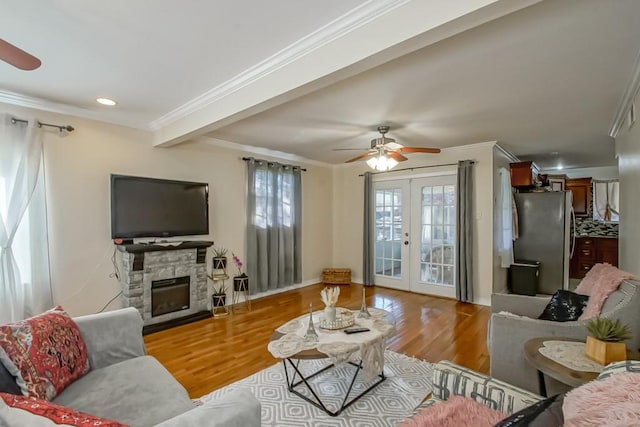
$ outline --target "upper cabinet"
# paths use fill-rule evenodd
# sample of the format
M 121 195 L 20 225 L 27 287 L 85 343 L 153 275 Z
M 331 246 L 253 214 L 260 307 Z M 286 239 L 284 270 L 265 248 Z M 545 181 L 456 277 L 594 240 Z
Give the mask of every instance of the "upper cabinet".
M 565 189 L 572 192 L 573 207 L 576 217 L 586 217 L 590 216 L 590 210 L 592 199 L 591 178 L 578 178 L 576 179 L 567 179 L 565 182 Z
M 528 161 L 524 162 L 512 163 L 510 165 L 510 171 L 511 185 L 514 187 L 527 187 L 534 186 L 538 180 L 538 169 L 532 161 Z

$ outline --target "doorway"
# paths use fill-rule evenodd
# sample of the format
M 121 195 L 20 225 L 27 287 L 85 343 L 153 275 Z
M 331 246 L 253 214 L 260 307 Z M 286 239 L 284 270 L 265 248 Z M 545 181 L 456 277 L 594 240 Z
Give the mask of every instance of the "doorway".
M 456 272 L 456 174 L 446 174 L 435 176 L 409 178 L 374 182 L 375 218 L 375 283 L 382 286 L 440 296 L 455 297 Z

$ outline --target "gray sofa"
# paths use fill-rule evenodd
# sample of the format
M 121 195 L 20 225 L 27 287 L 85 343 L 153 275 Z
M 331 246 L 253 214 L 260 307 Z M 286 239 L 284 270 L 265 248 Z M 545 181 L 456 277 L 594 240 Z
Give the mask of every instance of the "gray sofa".
M 245 427 L 261 425 L 261 406 L 251 392 L 243 390 L 236 391 L 216 400 L 210 401 L 198 407 L 193 403 L 184 387 L 154 358 L 146 355 L 142 334 L 143 321 L 134 307 L 119 310 L 74 318 L 86 343 L 91 366 L 91 371 L 67 387 L 53 402 L 90 414 L 118 421 L 131 426 L 210 426 Z M 13 380 L 3 368 L 0 372 L 0 384 L 6 384 Z
M 537 319 L 549 301 L 551 296 L 537 297 L 512 294 L 492 294 L 492 315 L 490 320 L 488 338 L 488 347 L 490 355 L 490 372 L 492 377 L 535 393 L 540 393 L 537 370 L 526 361 L 524 355 L 524 343 L 532 338 L 550 336 L 565 337 L 586 340 L 587 333 L 585 321 L 557 322 Z M 628 348 L 636 350 L 640 347 L 640 282 L 628 280 L 622 282 L 619 288 L 607 298 L 601 312 L 601 316 L 620 320 L 631 328 L 632 338 L 626 342 Z M 547 377 L 547 391 L 549 395 L 564 392 L 568 387 Z M 508 312 L 513 314 L 501 313 Z

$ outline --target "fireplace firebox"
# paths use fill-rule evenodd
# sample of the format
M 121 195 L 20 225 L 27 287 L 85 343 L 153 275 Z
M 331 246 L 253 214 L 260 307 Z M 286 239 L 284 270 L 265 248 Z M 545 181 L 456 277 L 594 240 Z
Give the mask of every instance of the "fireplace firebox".
M 152 290 L 152 302 L 151 313 L 153 317 L 178 311 L 190 309 L 190 276 L 184 276 L 168 279 L 152 281 L 151 292 Z

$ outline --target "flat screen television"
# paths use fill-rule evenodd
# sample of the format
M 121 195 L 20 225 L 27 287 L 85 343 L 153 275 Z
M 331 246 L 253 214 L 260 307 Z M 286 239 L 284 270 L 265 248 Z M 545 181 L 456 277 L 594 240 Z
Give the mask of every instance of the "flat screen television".
M 111 174 L 111 234 L 113 239 L 124 238 L 164 237 L 198 235 L 205 235 L 209 233 L 208 206 L 208 184 L 204 183 L 137 177 Z

